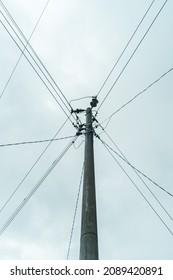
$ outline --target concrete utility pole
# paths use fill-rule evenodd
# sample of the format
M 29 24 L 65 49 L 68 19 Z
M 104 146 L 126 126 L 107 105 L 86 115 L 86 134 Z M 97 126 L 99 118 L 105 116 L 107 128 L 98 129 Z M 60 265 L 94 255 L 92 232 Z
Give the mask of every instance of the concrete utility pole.
M 83 191 L 82 214 L 81 229 L 80 252 L 80 260 L 98 260 L 98 247 L 97 224 L 96 204 L 95 183 L 94 160 L 93 142 L 93 138 L 92 115 L 92 109 L 87 107 L 86 114 L 86 124 L 85 145 L 85 149 L 84 172 Z

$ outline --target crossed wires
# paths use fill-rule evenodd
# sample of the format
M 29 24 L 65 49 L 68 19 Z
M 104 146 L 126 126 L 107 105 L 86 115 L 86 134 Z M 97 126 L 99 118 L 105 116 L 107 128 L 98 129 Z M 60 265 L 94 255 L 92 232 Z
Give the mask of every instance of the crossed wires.
M 54 136 L 51 140 L 43 150 L 37 159 L 33 164 L 31 167 L 20 182 L 11 194 L 7 200 L 3 205 L 0 210 L 0 214 L 1 213 L 10 201 L 15 194 L 23 184 L 32 171 L 36 166 L 46 152 L 50 147 L 52 143 L 57 136 L 66 124 L 69 118 L 67 118 L 60 128 L 58 130 Z
M 12 23 L 11 25 L 8 19 L 1 10 L 1 14 L 19 40 L 22 44 L 24 48 L 22 49 L 12 35 L 5 25 L 1 22 L 1 23 L 12 38 L 15 42 L 21 51 L 21 53 L 5 86 L 1 94 L 0 98 L 2 97 L 15 71 L 23 55 L 24 55 L 32 67 L 51 94 L 54 98 L 65 114 L 66 114 L 67 118 L 60 128 L 57 132 L 52 139 L 42 140 L 38 141 L 30 142 L 29 141 L 20 143 L 2 144 L 1 147 L 26 144 L 46 142 L 49 142 L 45 149 L 42 152 L 38 158 L 35 162 L 31 167 L 19 184 L 12 193 L 0 210 L 0 214 L 2 211 L 10 201 L 14 195 L 29 175 L 33 169 L 38 163 L 53 141 L 57 140 L 56 138 L 59 133 L 62 129 L 68 120 L 73 121 L 70 120 L 72 107 L 61 90 L 44 65 L 32 47 L 29 42 L 31 39 L 50 1 L 50 0 L 47 1 L 45 6 L 32 32 L 28 40 L 27 40 L 25 36 L 5 6 L 1 0 L 0 0 L 0 4 L 11 21 Z M 68 116 L 63 106 L 61 105 L 52 92 L 52 91 L 43 78 L 47 79 L 46 80 L 52 87 L 70 114 Z M 36 65 L 43 75 L 42 78 L 38 71 L 33 64 L 24 52 L 26 51 L 28 53 L 35 63 Z M 13 25 L 17 31 L 11 26 Z M 36 58 L 35 60 L 34 55 Z M 58 90 L 60 93 L 59 95 Z
M 144 176 L 147 179 L 165 192 L 172 197 L 173 197 L 173 195 L 155 182 L 138 169 L 136 168 L 132 165 L 130 163 L 123 154 L 112 139 L 110 137 L 103 127 L 99 124 L 102 129 L 107 135 L 115 145 L 118 150 L 120 151 L 121 155 L 119 154 L 108 145 L 97 135 L 97 136 L 108 151 L 127 176 L 146 201 L 156 214 L 161 221 L 173 236 L 173 233 L 160 216 L 150 203 L 146 198 L 141 191 L 127 173 L 122 166 L 116 159 L 112 153 L 112 151 L 133 168 L 134 171 L 156 200 L 162 208 L 173 222 L 173 218 L 171 216 L 152 191 L 150 189 L 140 175 Z M 159 15 L 163 9 L 167 2 L 166 0 L 164 3 L 157 14 L 152 22 L 135 49 L 123 68 L 117 78 L 112 85 L 110 89 L 104 98 L 97 110 L 96 115 L 103 104 L 121 76 L 134 55 L 146 36 Z M 135 30 L 127 44 L 120 55 L 106 79 L 102 85 L 96 96 L 97 98 L 100 93 L 114 70 L 127 48 L 141 24 L 144 19 L 154 3 L 154 1 L 153 0 L 149 7 L 144 16 Z M 104 122 L 108 121 L 107 122 L 106 128 L 113 116 L 126 106 L 159 81 L 165 76 L 173 70 L 173 68 L 171 68 L 163 74 L 146 88 L 131 99 L 123 105 L 104 121 Z
M 65 96 L 56 83 L 42 62 L 32 47 L 29 42 L 31 39 L 44 13 L 50 1 L 50 0 L 47 1 L 41 14 L 28 40 L 26 38 L 21 30 L 1 0 L 0 1 L 0 3 L 3 9 L 11 21 L 12 23 L 11 25 L 4 13 L 1 10 L 1 13 L 6 22 L 12 30 L 22 44 L 24 48 L 22 49 L 14 38 L 13 36 L 7 28 L 1 21 L 1 23 L 12 38 L 15 42 L 21 51 L 21 53 L 6 84 L 0 96 L 1 99 L 16 69 L 23 55 L 25 56 L 25 57 L 38 75 L 51 94 L 64 112 L 67 116 L 67 120 L 65 121 L 57 132 L 52 139 L 44 141 L 42 142 L 49 142 L 33 165 L 31 167 L 19 184 L 14 190 L 10 196 L 1 208 L 0 213 L 1 213 L 21 186 L 26 179 L 34 168 L 38 163 L 44 154 L 50 146 L 66 123 L 70 118 L 71 116 L 71 111 L 69 116 L 62 106 L 53 94 L 49 87 L 48 86 L 45 81 L 38 72 L 35 67 L 29 59 L 24 52 L 27 51 L 30 55 L 30 56 L 36 64 L 43 75 L 49 83 L 53 88 L 65 106 L 70 111 L 65 102 L 66 101 L 68 104 L 70 108 L 72 108 L 65 97 Z M 65 101 L 64 102 L 57 90 L 58 89 L 61 94 L 65 100 Z M 9 144 L 5 144 L 0 146 L 12 146 Z M 15 143 L 15 145 L 21 144 L 21 143 Z M 28 50 L 28 46 L 31 51 L 31 52 Z M 53 85 L 53 82 L 56 87 L 56 89 Z M 16 32 L 14 28 L 16 28 Z M 22 144 L 26 144 L 27 143 L 23 143 Z M 31 54 L 32 51 L 33 55 Z M 35 55 L 36 59 L 34 57 Z M 36 60 L 37 58 L 38 62 Z M 39 61 L 40 65 L 38 63 Z
M 118 113 L 128 105 L 131 103 L 137 98 L 147 91 L 153 86 L 157 83 L 163 78 L 170 73 L 173 69 L 173 68 L 172 66 L 169 70 L 164 73 L 158 78 L 151 83 L 151 84 L 141 91 L 128 101 L 125 103 L 119 108 L 115 111 L 108 117 L 102 122 L 102 124 L 106 122 L 107 122 L 107 123 L 104 129 L 106 129 L 112 118 L 112 117 Z
M 103 104 L 108 96 L 110 92 L 113 88 L 115 84 L 117 81 L 116 79 L 116 81 L 113 85 L 111 89 L 106 96 L 99 107 L 98 111 L 100 108 Z M 123 71 L 124 71 L 126 67 L 130 61 L 132 57 L 141 43 L 143 42 L 141 41 L 137 48 L 136 47 L 135 51 L 128 62 L 125 66 L 125 68 L 123 68 Z M 160 13 L 166 3 L 167 2 L 166 0 L 164 6 L 163 4 L 161 11 L 160 9 Z M 147 33 L 146 32 L 143 38 L 144 40 L 145 37 L 149 30 L 148 29 Z M 150 5 L 151 7 L 154 2 L 155 1 L 153 1 L 151 5 Z M 159 14 L 158 14 L 155 19 L 156 19 Z M 155 20 L 154 20 L 152 24 L 153 24 Z M 123 72 L 120 74 L 120 77 L 121 75 Z M 150 28 L 152 26 L 151 24 Z M 112 72 L 110 74 L 109 76 L 110 76 Z M 106 81 L 107 81 L 109 77 L 107 79 Z M 115 68 L 116 64 L 114 67 Z M 98 95 L 100 92 L 99 90 L 99 92 Z M 115 69 L 112 70 L 113 71 Z
M 172 236 L 173 234 L 173 233 L 154 208 L 148 200 L 130 177 L 121 165 L 116 159 L 112 153 L 112 151 L 115 153 L 123 160 L 129 165 L 133 168 L 134 171 L 153 196 L 162 208 L 173 222 L 173 218 L 171 216 L 155 195 L 150 189 L 145 182 L 141 177 L 139 173 L 148 179 L 158 187 L 164 191 L 168 194 L 173 197 L 173 195 L 162 187 L 156 183 L 147 176 L 132 165 L 129 162 L 116 145 L 116 148 L 121 152 L 122 156 L 116 152 L 108 145 L 97 135 L 97 136 L 108 151 L 127 176 L 139 192 L 149 205 L 156 214 L 161 221 L 171 234 Z M 96 116 L 103 104 L 123 73 L 129 63 L 138 49 L 141 44 L 151 28 L 163 9 L 166 4 L 168 0 L 166 0 L 153 20 L 145 33 L 135 49 L 123 68 L 117 78 L 114 82 L 98 108 L 96 112 Z M 154 3 L 154 1 L 153 0 L 149 7 L 144 16 L 135 30 L 127 44 L 120 55 L 106 79 L 102 85 L 96 96 L 96 99 L 100 93 L 114 70 L 127 48 L 141 24 L 144 19 Z M 152 86 L 158 82 L 161 79 L 173 70 L 173 68 L 171 68 L 146 88 L 130 100 L 123 105 L 104 121 L 108 121 L 107 126 L 113 116 L 139 96 L 146 91 Z M 100 125 L 104 132 L 109 136 L 103 127 Z
M 142 172 L 137 168 L 132 165 L 127 159 L 125 156 L 112 139 L 108 134 L 109 133 L 106 133 L 109 138 L 121 154 L 121 155 L 112 148 L 106 142 L 101 139 L 99 135 L 95 134 L 96 138 L 98 138 L 106 149 L 126 175 L 135 187 L 137 190 L 139 192 L 150 207 L 152 209 L 163 224 L 171 234 L 173 237 L 173 233 L 172 231 L 169 227 L 164 221 L 146 197 L 142 192 L 135 182 L 132 179 L 127 172 L 115 157 L 114 154 L 115 154 L 122 160 L 130 166 L 151 194 L 160 206 L 171 220 L 173 223 L 173 218 L 156 196 L 151 190 L 146 183 L 142 178 L 140 175 L 141 175 L 146 178 L 156 186 L 166 193 L 170 196 L 173 197 L 173 194 L 172 194 L 151 179 Z
M 61 153 L 55 160 L 48 169 L 45 173 L 40 179 L 38 182 L 28 194 L 22 201 L 9 218 L 5 223 L 0 230 L 0 234 L 1 236 L 6 229 L 11 223 L 14 219 L 19 213 L 26 204 L 38 189 L 48 176 L 60 161 L 64 156 L 70 148 L 75 142 L 77 140 L 78 136 L 74 136 L 74 137 Z
M 160 220 L 167 229 L 171 234 L 173 237 L 173 232 L 169 227 L 164 221 L 152 205 L 146 197 L 135 183 L 128 174 L 123 167 L 118 161 L 113 154 L 110 149 L 106 143 L 105 145 L 105 142 L 101 140 L 102 143 L 107 150 L 113 158 L 115 161 L 123 171 L 135 187 L 137 190 L 141 195 L 150 207 L 155 213 Z M 172 217 L 170 215 L 159 201 L 150 189 L 147 187 L 150 192 L 154 197 L 162 208 L 168 215 L 171 219 L 173 221 Z

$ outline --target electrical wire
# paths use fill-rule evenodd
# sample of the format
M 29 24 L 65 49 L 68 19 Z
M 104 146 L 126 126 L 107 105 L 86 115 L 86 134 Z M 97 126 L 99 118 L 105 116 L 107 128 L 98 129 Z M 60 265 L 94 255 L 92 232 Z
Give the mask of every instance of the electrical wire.
M 80 142 L 76 148 L 75 143 L 74 145 L 74 149 L 76 149 L 76 150 L 80 148 L 85 141 L 86 140 L 81 141 L 81 144 Z
M 108 149 L 107 145 L 103 144 L 105 143 L 101 141 L 101 142 L 106 149 L 112 157 L 114 160 L 116 162 L 126 175 L 135 187 L 139 193 L 140 193 L 143 198 L 154 212 L 162 223 L 167 229 L 173 237 L 173 233 L 169 227 L 164 221 L 154 208 L 149 201 L 138 187 L 128 174 L 122 166 L 114 156 L 111 152 L 109 148 Z
M 71 248 L 71 244 L 73 235 L 74 229 L 76 218 L 77 211 L 79 199 L 80 195 L 82 182 L 84 171 L 84 163 L 83 165 L 81 174 L 80 179 L 78 190 L 76 202 L 75 209 L 73 217 L 72 227 L 71 230 L 69 244 L 67 254 L 67 258 L 66 258 L 68 261 L 69 257 Z
M 30 44 L 29 41 L 26 48 L 26 50 L 29 52 L 27 48 L 28 47 L 29 47 L 41 65 L 53 83 L 59 91 L 63 97 L 66 102 L 69 106 L 71 110 L 73 109 L 71 105 L 68 101 L 64 94 L 51 75 L 49 71 L 48 71 L 43 63 L 33 48 Z M 1 0 L 0 0 L 3 5 L 3 8 L 8 16 L 11 20 L 18 31 L 19 33 L 22 37 L 27 44 L 27 39 L 21 30 L 18 25 L 15 21 L 11 14 L 10 14 L 8 10 L 2 2 Z M 57 95 L 59 94 L 56 91 Z
M 145 186 L 148 190 L 158 203 L 164 211 L 173 222 L 173 219 L 169 212 L 166 209 L 156 196 L 151 190 L 146 183 L 139 174 L 144 175 L 143 173 L 136 168 L 130 163 L 122 152 L 115 143 L 113 140 L 113 142 L 118 150 L 121 154 L 121 155 L 119 154 L 106 143 L 99 137 L 99 138 L 104 145 L 105 145 L 112 151 L 117 155 L 131 167 L 132 167 L 133 170 Z M 163 188 L 159 186 L 159 188 L 160 188 L 165 191 L 165 192 L 173 197 L 173 195 L 171 194 Z M 148 176 L 145 175 L 145 176 L 148 180 Z M 153 181 L 152 182 L 153 184 Z
M 157 183 L 149 177 L 142 172 L 137 168 L 131 164 L 130 163 L 129 161 L 128 161 L 119 154 L 109 146 L 106 144 L 109 148 L 110 149 L 115 153 L 124 161 L 136 171 L 139 173 L 151 182 L 156 186 L 166 193 L 170 196 L 173 197 L 173 194 L 172 194 L 164 188 L 162 187 Z
M 124 161 L 136 171 L 141 174 L 141 175 L 147 179 L 156 186 L 166 193 L 170 196 L 173 197 L 173 194 L 172 194 L 168 191 L 153 180 L 148 176 L 146 175 L 137 168 L 131 164 L 130 163 L 126 158 L 124 155 L 113 140 L 106 131 L 101 124 L 98 123 L 99 127 L 100 126 L 104 132 L 114 145 L 121 154 L 121 155 L 118 153 L 102 140 L 100 141 L 103 141 L 105 145 L 115 153 L 117 153 L 115 154 Z M 97 138 L 100 138 L 100 136 L 96 135 Z
M 31 167 L 23 178 L 20 182 L 18 186 L 15 189 L 7 200 L 1 208 L 0 211 L 0 215 L 1 213 L 7 205 L 18 190 L 22 185 L 27 178 L 31 172 L 35 167 L 38 163 L 45 153 L 49 148 L 51 145 L 53 141 L 57 136 L 68 121 L 68 120 L 70 116 L 69 116 L 58 130 L 52 139 L 44 149 L 41 153 L 40 155 Z
M 108 75 L 105 80 L 97 94 L 96 97 L 98 97 L 98 96 L 102 90 L 112 73 L 119 62 L 121 58 L 125 52 L 131 42 L 141 25 L 147 15 L 152 7 L 155 1 L 156 0 L 153 0 L 149 6 L 147 10 L 137 26 L 135 30 L 131 36 L 129 40 L 122 51 L 116 62 Z
M 15 72 L 18 65 L 23 55 L 23 54 L 27 47 L 37 27 L 47 7 L 50 1 L 51 0 L 48 0 L 41 13 L 41 14 L 38 19 L 30 36 L 26 43 L 26 44 L 19 57 L 9 77 L 2 92 L 0 96 L 0 100 L 4 94 L 5 91 L 12 77 Z M 2 1 L 0 0 L 0 2 L 1 6 L 5 7 Z
M 73 102 L 85 99 L 92 98 L 94 96 L 85 96 L 83 97 L 70 100 L 70 104 Z
M 1 144 L 0 143 L 0 148 L 5 147 L 16 146 L 21 145 L 34 144 L 38 144 L 42 143 L 51 142 L 62 140 L 69 139 L 69 138 L 73 138 L 75 136 L 73 135 L 74 136 L 69 136 L 58 138 L 47 139 L 43 140 L 29 141 L 19 142 L 15 143 Z
M 63 93 L 44 65 L 34 50 L 31 46 L 29 42 L 28 45 L 32 51 L 43 68 L 43 69 L 42 69 L 31 53 L 21 40 L 19 36 L 9 22 L 2 12 L 1 13 L 17 37 L 24 47 L 27 52 L 33 60 L 41 72 L 44 77 L 48 82 L 55 92 L 60 99 L 61 101 L 68 111 L 73 113 L 74 110 L 73 109 L 71 105 L 68 101 Z M 60 103 L 58 101 L 46 83 L 36 69 L 33 64 L 29 59 L 23 52 L 23 54 L 29 63 L 48 90 L 52 96 L 67 116 L 67 114 Z M 21 48 L 8 29 L 1 21 L 1 23 L 7 32 L 20 50 L 22 53 L 22 49 Z M 76 119 L 72 114 L 72 117 L 76 120 L 80 122 L 80 120 L 75 112 Z M 57 91 L 56 88 L 57 88 L 65 100 L 65 102 Z M 27 40 L 20 29 L 18 28 L 22 34 L 25 39 L 26 43 L 27 41 Z M 74 123 L 70 120 L 74 127 Z M 66 104 L 67 101 L 68 107 Z M 45 70 L 46 74 L 44 73 Z M 15 24 L 15 25 L 19 26 L 16 24 Z M 47 73 L 48 77 L 46 75 Z M 53 85 L 52 83 L 53 81 Z
M 141 44 L 148 33 L 156 20 L 165 6 L 168 1 L 169 0 L 166 0 L 162 6 L 152 22 L 151 23 L 147 30 L 140 41 L 135 49 L 128 60 L 127 61 L 125 65 L 118 76 L 114 82 L 106 95 L 100 105 L 97 110 L 97 114 L 98 112 L 107 98 L 117 82 L 121 76 L 131 60 Z
M 49 92 L 60 107 L 62 109 L 66 116 L 68 116 L 68 115 L 65 110 L 61 104 L 54 95 L 52 91 L 44 80 L 36 69 L 33 64 L 26 55 L 24 52 L 23 55 L 27 60 L 40 79 L 46 87 L 47 88 Z M 52 85 L 41 68 L 33 57 L 27 49 L 26 49 L 28 53 L 29 53 L 36 64 L 43 75 L 55 91 L 60 99 L 62 100 L 62 99 L 56 90 L 54 86 L 52 86 Z M 17 42 L 6 26 L 5 26 L 3 22 L 1 21 L 2 26 L 3 26 L 12 39 L 20 50 L 22 53 L 22 49 Z M 64 101 L 62 101 L 66 108 L 67 108 L 67 106 Z M 18 38 L 20 41 L 20 39 L 14 30 L 13 30 Z M 70 113 L 69 107 L 68 110 Z M 11 26 L 10 27 L 13 29 Z M 70 121 L 72 122 L 71 119 Z
M 19 213 L 26 204 L 38 189 L 45 180 L 55 167 L 60 161 L 70 148 L 76 140 L 77 140 L 78 136 L 75 136 L 71 142 L 70 140 L 70 142 L 52 164 L 41 178 L 34 187 L 23 200 L 15 210 L 9 218 L 5 223 L 0 230 L 0 234 L 1 236 L 14 219 Z
M 143 90 L 134 96 L 134 97 L 124 104 L 118 109 L 114 112 L 107 118 L 102 122 L 102 124 L 107 121 L 107 123 L 105 127 L 105 130 L 108 125 L 113 116 L 120 111 L 125 107 L 135 100 L 135 99 L 141 95 L 149 89 L 158 82 L 169 73 L 173 70 L 173 67 L 172 67 L 153 82 Z
M 30 61 L 27 56 L 23 53 L 23 54 L 27 60 L 38 76 L 46 87 L 54 99 L 58 104 L 65 114 L 67 117 L 68 115 L 62 106 L 56 98 L 46 83 L 40 75 L 34 66 Z M 1 23 L 10 36 L 16 44 L 21 51 L 22 51 L 22 50 L 18 44 L 15 40 L 13 36 L 11 35 L 9 31 L 3 23 L 1 21 Z

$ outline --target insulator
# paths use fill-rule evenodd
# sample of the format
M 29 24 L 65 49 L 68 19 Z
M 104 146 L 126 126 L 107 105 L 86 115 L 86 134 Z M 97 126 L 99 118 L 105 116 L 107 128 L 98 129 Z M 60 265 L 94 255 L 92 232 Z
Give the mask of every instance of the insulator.
M 90 104 L 92 108 L 97 106 L 98 102 L 97 98 L 95 97 L 93 97 L 91 103 Z

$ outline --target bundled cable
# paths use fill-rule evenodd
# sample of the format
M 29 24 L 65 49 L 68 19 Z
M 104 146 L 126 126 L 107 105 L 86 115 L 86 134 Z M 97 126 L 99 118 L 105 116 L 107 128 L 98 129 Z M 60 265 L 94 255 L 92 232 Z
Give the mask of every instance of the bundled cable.
M 21 56 L 22 54 L 27 60 L 40 79 L 46 87 L 54 99 L 66 115 L 67 117 L 67 112 L 69 112 L 70 113 L 73 108 L 62 91 L 53 78 L 37 54 L 34 50 L 25 36 L 11 15 L 8 11 L 4 4 L 3 4 L 1 0 L 0 3 L 4 10 L 7 16 L 1 11 L 2 16 L 5 22 L 5 24 L 2 20 L 1 23 L 4 28 L 10 36 L 17 46 L 21 52 Z M 5 87 L 0 97 L 3 95 L 5 88 L 6 90 L 6 85 Z M 13 71 L 11 75 L 9 78 L 10 81 L 12 74 L 13 76 Z M 60 100 L 60 102 L 56 97 L 57 95 Z M 14 71 L 17 66 L 17 64 L 14 69 Z M 7 83 L 9 82 L 8 80 Z

